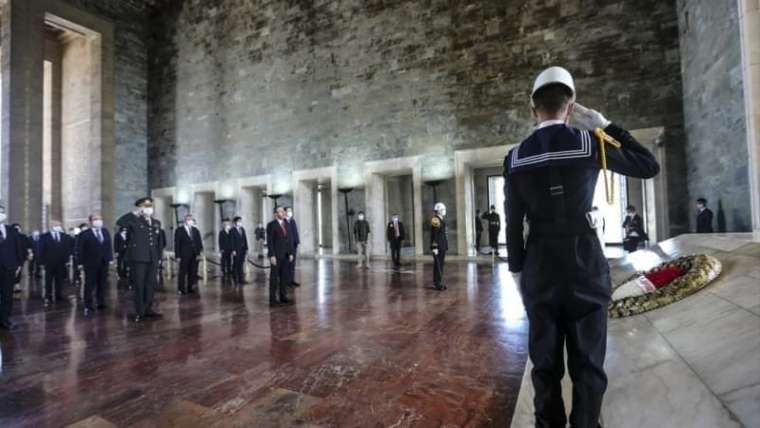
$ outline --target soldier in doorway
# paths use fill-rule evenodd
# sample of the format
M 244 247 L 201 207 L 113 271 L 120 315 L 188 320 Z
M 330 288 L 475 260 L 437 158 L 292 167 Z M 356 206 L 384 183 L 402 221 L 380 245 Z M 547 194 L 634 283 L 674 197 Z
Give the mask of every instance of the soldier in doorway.
M 446 228 L 446 224 L 444 219 L 446 215 L 446 207 L 443 203 L 439 202 L 434 205 L 434 214 L 430 221 L 431 229 L 431 237 L 430 248 L 434 258 L 433 279 L 433 288 L 437 290 L 444 290 L 448 287 L 442 281 L 444 270 L 444 265 L 446 253 L 448 249 L 448 238 Z
M 127 229 L 127 259 L 130 266 L 130 275 L 133 282 L 135 311 L 133 321 L 138 322 L 148 318 L 162 318 L 161 314 L 153 310 L 153 299 L 156 282 L 156 276 L 159 260 L 161 256 L 161 238 L 160 234 L 161 226 L 160 221 L 153 218 L 153 199 L 146 197 L 135 201 L 135 210 L 122 216 L 117 222 L 118 226 Z
M 401 266 L 400 257 L 402 244 L 405 239 L 405 231 L 404 224 L 399 219 L 399 214 L 394 214 L 387 227 L 386 235 L 390 245 L 392 260 L 394 267 L 397 268 Z
M 505 198 L 509 267 L 519 285 L 529 320 L 529 354 L 534 366 L 532 373 L 536 427 L 565 427 L 567 423 L 561 384 L 565 366 L 564 349 L 568 352 L 567 364 L 573 383 L 571 426 L 581 428 L 597 427 L 607 380 L 603 367 L 607 334 L 607 309 L 611 294 L 609 268 L 600 244 L 585 216 L 591 209 L 602 156 L 611 170 L 626 176 L 649 179 L 658 173 L 659 167 L 654 157 L 625 130 L 609 121 L 600 113 L 575 104 L 575 87 L 571 74 L 562 67 L 551 67 L 537 76 L 531 96 L 533 111 L 538 123 L 533 133 L 507 155 L 504 162 Z M 621 143 L 620 149 L 611 145 L 603 152 L 595 130 L 603 131 Z M 523 221 L 526 216 L 529 223 L 529 235 L 526 245 L 523 235 Z M 574 122 L 584 129 L 576 129 L 566 124 L 571 115 Z
M 482 218 L 487 221 L 489 241 L 489 245 L 491 248 L 491 254 L 495 253 L 498 254 L 498 236 L 500 231 L 501 225 L 501 221 L 500 216 L 496 210 L 496 206 L 491 205 L 489 212 L 485 213 Z

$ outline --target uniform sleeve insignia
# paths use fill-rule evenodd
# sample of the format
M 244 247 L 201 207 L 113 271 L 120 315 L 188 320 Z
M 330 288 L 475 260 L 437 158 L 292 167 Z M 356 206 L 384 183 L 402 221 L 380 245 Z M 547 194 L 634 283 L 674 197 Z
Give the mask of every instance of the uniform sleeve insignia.
M 431 220 L 431 226 L 437 228 L 441 226 L 441 224 L 440 219 L 437 217 L 433 217 Z

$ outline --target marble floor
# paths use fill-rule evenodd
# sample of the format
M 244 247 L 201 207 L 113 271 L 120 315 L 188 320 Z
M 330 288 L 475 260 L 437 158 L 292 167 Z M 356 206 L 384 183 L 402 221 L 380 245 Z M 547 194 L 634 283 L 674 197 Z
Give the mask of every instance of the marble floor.
M 19 329 L 11 333 L 0 332 L 0 427 L 317 427 L 504 427 L 510 424 L 527 358 L 527 324 L 518 292 L 504 264 L 493 266 L 451 262 L 447 268 L 449 290 L 441 293 L 428 289 L 432 264 L 411 263 L 396 273 L 379 261 L 368 271 L 358 271 L 351 262 L 336 260 L 302 260 L 297 273 L 302 286 L 294 291 L 295 305 L 270 309 L 267 304 L 266 273 L 257 269 L 243 289 L 213 281 L 201 286 L 200 296 L 179 298 L 170 283 L 157 297 L 164 320 L 133 324 L 126 319 L 131 309 L 130 294 L 114 285 L 110 292 L 109 309 L 90 317 L 83 316 L 81 303 L 72 291 L 66 301 L 44 309 L 38 285 L 27 286 L 13 313 Z
M 677 303 L 637 316 L 611 320 L 608 333 L 608 352 L 605 364 L 609 382 L 602 413 L 604 426 L 619 428 L 664 427 L 716 428 L 731 427 L 760 427 L 760 239 L 748 234 L 714 235 L 684 235 L 662 242 L 649 250 L 636 252 L 611 263 L 613 276 L 618 284 L 636 270 L 646 270 L 665 259 L 695 253 L 711 254 L 723 263 L 723 272 L 715 282 L 703 290 Z M 527 375 L 532 367 L 527 364 L 512 428 L 527 428 L 533 426 L 532 386 Z M 570 383 L 566 376 L 563 386 L 565 396 L 570 397 Z

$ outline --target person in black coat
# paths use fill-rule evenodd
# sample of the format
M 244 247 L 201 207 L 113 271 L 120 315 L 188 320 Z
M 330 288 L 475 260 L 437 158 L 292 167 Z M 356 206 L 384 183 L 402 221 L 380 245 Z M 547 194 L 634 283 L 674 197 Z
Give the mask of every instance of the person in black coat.
M 139 322 L 146 318 L 161 318 L 163 315 L 153 310 L 153 299 L 156 282 L 156 274 L 161 253 L 161 239 L 160 235 L 161 223 L 152 217 L 153 211 L 153 199 L 146 197 L 135 201 L 135 211 L 125 214 L 117 221 L 117 225 L 127 229 L 128 240 L 126 257 L 130 267 L 130 278 L 133 282 L 134 292 L 135 314 L 133 320 Z
M 446 215 L 446 207 L 442 202 L 437 202 L 434 208 L 435 213 L 430 221 L 431 229 L 430 240 L 430 248 L 434 258 L 433 281 L 433 288 L 437 290 L 444 290 L 448 288 L 442 281 L 444 270 L 445 257 L 448 249 L 448 237 L 446 228 L 446 224 L 444 219 Z
M 93 214 L 89 216 L 90 227 L 79 234 L 77 242 L 80 267 L 85 273 L 84 301 L 85 305 L 84 312 L 87 316 L 94 310 L 93 301 L 93 291 L 96 295 L 97 309 L 106 309 L 105 295 L 108 279 L 109 268 L 113 261 L 113 252 L 111 238 L 109 231 L 103 227 L 103 220 L 101 214 Z
M 624 229 L 624 235 L 623 246 L 626 251 L 633 252 L 638 249 L 639 243 L 647 239 L 643 226 L 643 219 L 637 214 L 636 209 L 633 205 L 629 205 L 626 209 L 627 213 L 626 217 L 622 226 Z
M 13 228 L 5 224 L 6 216 L 5 207 L 0 204 L 0 329 L 10 330 L 16 327 L 11 321 L 10 318 L 12 312 L 13 298 L 13 289 L 16 274 L 20 271 L 25 255 L 23 244 L 18 236 L 18 232 Z
M 223 218 L 222 230 L 219 231 L 218 240 L 218 248 L 221 255 L 221 260 L 222 270 L 224 278 L 227 278 L 231 276 L 233 271 L 233 262 L 232 264 L 234 250 L 232 230 L 232 225 L 229 218 Z
M 267 225 L 267 240 L 268 254 L 271 266 L 269 289 L 269 300 L 270 306 L 275 306 L 289 303 L 287 296 L 287 287 L 291 282 L 289 265 L 293 260 L 294 247 L 292 238 L 289 234 L 287 224 L 285 210 L 281 207 L 276 207 L 274 211 L 275 219 Z
M 602 161 L 601 144 L 605 144 L 606 164 L 610 171 L 638 178 L 651 178 L 659 172 L 659 166 L 654 156 L 627 131 L 607 119 L 600 113 L 575 103 L 575 86 L 570 72 L 560 67 L 552 67 L 539 74 L 534 84 L 531 102 L 537 125 L 531 135 L 509 151 L 504 161 L 505 201 L 509 269 L 519 287 L 529 321 L 528 350 L 534 366 L 531 377 L 535 393 L 534 400 L 536 427 L 566 427 L 568 423 L 561 387 L 567 353 L 567 366 L 573 383 L 572 409 L 569 426 L 597 428 L 607 381 L 604 364 L 607 335 L 608 306 L 611 298 L 611 280 L 609 267 L 600 242 L 586 217 L 591 210 Z M 600 141 L 596 135 L 597 129 L 620 142 L 620 148 Z M 523 225 L 527 219 L 530 235 L 525 241 Z M 579 127 L 568 126 L 568 120 Z
M 233 279 L 239 284 L 245 284 L 245 264 L 249 247 L 248 243 L 246 230 L 243 226 L 241 217 L 237 216 L 233 220 L 232 236 L 233 258 Z
M 195 226 L 195 222 L 192 215 L 189 214 L 185 216 L 184 225 L 177 228 L 175 232 L 174 241 L 174 247 L 175 257 L 179 266 L 178 283 L 178 294 L 182 295 L 195 292 L 195 287 L 198 277 L 197 267 L 198 267 L 197 259 L 203 253 L 203 245 L 201 233 Z
M 51 230 L 43 235 L 41 239 L 41 253 L 40 262 L 45 268 L 45 303 L 49 304 L 54 300 L 59 301 L 63 301 L 63 292 L 64 282 L 67 275 L 67 271 L 66 267 L 73 253 L 75 239 L 65 233 L 60 222 L 53 220 L 51 223 Z
M 481 211 L 476 209 L 475 216 L 475 229 L 476 235 L 475 248 L 476 252 L 480 252 L 481 243 L 481 239 L 483 231 L 483 227 L 481 215 Z
M 119 279 L 127 279 L 128 265 L 126 262 L 127 242 L 127 230 L 124 228 L 120 228 L 119 233 L 115 235 L 114 240 L 114 250 L 117 255 L 117 272 Z
M 300 238 L 297 224 L 291 207 L 286 207 L 286 219 L 288 227 L 288 231 L 292 239 L 294 248 L 293 253 L 293 260 L 290 266 L 290 270 L 291 286 L 295 287 L 299 287 L 301 285 L 295 279 L 295 271 L 296 265 L 298 258 L 297 254 L 300 243 Z
M 707 200 L 704 198 L 698 198 L 697 201 L 697 233 L 713 233 L 713 213 L 707 206 Z
M 386 235 L 387 239 L 390 245 L 391 251 L 392 261 L 395 267 L 399 267 L 401 263 L 400 260 L 400 254 L 403 241 L 406 239 L 404 224 L 399 219 L 399 214 L 393 214 L 391 221 L 387 224 Z

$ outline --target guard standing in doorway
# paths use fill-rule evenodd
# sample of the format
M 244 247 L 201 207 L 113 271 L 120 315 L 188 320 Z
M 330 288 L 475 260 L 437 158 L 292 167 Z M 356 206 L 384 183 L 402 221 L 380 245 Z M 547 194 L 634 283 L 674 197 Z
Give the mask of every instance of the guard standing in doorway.
M 387 227 L 386 236 L 389 242 L 391 250 L 392 261 L 395 268 L 399 268 L 401 264 L 400 260 L 400 256 L 402 244 L 405 239 L 405 229 L 403 224 L 399 219 L 399 214 L 394 214 Z
M 603 368 L 607 333 L 607 310 L 611 292 L 609 268 L 600 244 L 586 218 L 590 210 L 601 163 L 614 172 L 638 178 L 651 178 L 659 172 L 659 166 L 652 154 L 637 142 L 627 131 L 605 119 L 602 114 L 575 104 L 575 88 L 571 73 L 560 67 L 552 67 L 540 73 L 534 84 L 531 99 L 538 125 L 529 137 L 509 152 L 504 161 L 505 197 L 509 267 L 520 287 L 529 320 L 529 354 L 534 366 L 532 372 L 536 427 L 566 427 L 567 420 L 560 385 L 565 365 L 563 354 L 566 344 L 568 355 L 567 363 L 573 383 L 571 426 L 581 428 L 597 427 L 607 378 Z M 527 216 L 529 235 L 524 246 L 523 220 Z M 610 141 L 609 135 L 619 142 L 619 149 L 599 140 Z M 569 117 L 584 130 L 565 125 Z
M 431 240 L 430 247 L 434 258 L 433 281 L 433 288 L 437 290 L 444 290 L 448 287 L 442 281 L 444 269 L 445 256 L 448 249 L 448 240 L 446 228 L 446 224 L 444 220 L 446 213 L 446 207 L 442 202 L 437 202 L 434 207 L 435 213 L 430 222 L 431 226 Z
M 135 211 L 125 214 L 117 222 L 117 226 L 127 229 L 127 253 L 126 257 L 130 267 L 130 277 L 134 284 L 135 323 L 147 318 L 159 318 L 163 316 L 152 309 L 154 292 L 156 283 L 156 274 L 161 253 L 160 221 L 152 218 L 153 210 L 153 199 L 146 197 L 135 201 Z
M 491 247 L 491 254 L 495 253 L 498 254 L 498 237 L 501 227 L 501 221 L 500 216 L 496 210 L 496 206 L 491 205 L 489 212 L 483 215 L 483 219 L 487 221 L 488 223 L 489 246 Z

